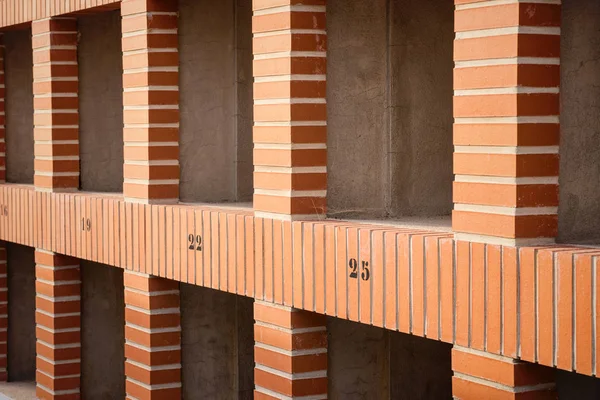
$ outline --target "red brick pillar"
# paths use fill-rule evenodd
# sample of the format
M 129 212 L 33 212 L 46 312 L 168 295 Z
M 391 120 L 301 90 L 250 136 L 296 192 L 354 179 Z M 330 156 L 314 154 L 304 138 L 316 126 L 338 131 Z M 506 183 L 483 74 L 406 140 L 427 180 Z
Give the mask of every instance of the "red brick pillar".
M 8 319 L 8 293 L 7 260 L 7 256 L 5 244 L 4 242 L 0 242 L 0 382 L 6 382 L 8 377 L 7 366 L 7 353 Z
M 35 256 L 36 268 L 36 375 L 37 388 L 36 393 L 39 399 L 75 400 L 80 398 L 80 384 L 81 362 L 80 339 L 81 321 L 80 313 L 81 293 L 80 270 L 77 259 L 75 259 L 36 248 Z
M 455 0 L 456 8 L 455 16 L 454 71 L 454 169 L 455 173 L 453 227 L 458 239 L 509 245 L 527 245 L 552 242 L 557 232 L 558 181 L 559 163 L 558 149 L 559 139 L 560 27 L 560 4 L 522 1 L 507 4 L 480 0 Z
M 125 352 L 126 362 L 125 367 L 127 399 L 181 399 L 181 354 L 180 299 L 178 282 L 126 270 L 124 274 L 125 296 L 125 325 Z
M 295 0 L 271 1 L 258 0 L 253 2 L 254 99 L 254 207 L 257 215 L 286 219 L 297 219 L 323 217 L 326 210 L 326 120 L 326 47 L 325 0 L 313 0 L 304 5 Z
M 256 301 L 254 305 L 255 369 L 255 400 L 308 398 L 315 399 L 326 399 L 328 391 L 327 372 L 327 343 L 326 316 L 299 310 L 289 307 Z
M 32 22 L 34 115 L 34 152 L 35 156 L 34 169 L 34 183 L 37 190 L 62 191 L 73 191 L 79 189 L 79 147 L 78 88 L 77 35 L 77 24 L 74 18 L 53 17 Z
M 6 107 L 5 100 L 5 63 L 4 59 L 5 55 L 5 47 L 3 41 L 3 35 L 0 33 L 0 183 L 5 183 L 6 175 L 6 164 L 5 123 L 6 119 L 5 114 Z
M 522 362 L 509 358 L 470 349 L 454 346 L 452 353 L 452 367 L 454 372 L 453 381 L 453 398 L 457 400 L 479 400 L 483 399 L 512 400 L 554 400 L 558 397 L 555 391 L 554 369 L 534 364 Z
M 161 202 L 177 202 L 179 197 L 179 128 L 178 21 L 177 15 L 178 9 L 177 0 L 125 0 L 121 2 L 122 24 L 122 31 L 124 106 L 124 195 L 127 200 L 144 203 Z

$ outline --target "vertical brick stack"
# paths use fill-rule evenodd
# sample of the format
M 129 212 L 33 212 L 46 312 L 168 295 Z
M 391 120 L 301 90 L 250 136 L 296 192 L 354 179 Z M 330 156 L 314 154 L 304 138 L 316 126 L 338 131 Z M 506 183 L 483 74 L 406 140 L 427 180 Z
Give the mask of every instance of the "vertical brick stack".
M 6 116 L 5 112 L 6 108 L 5 97 L 6 99 L 5 78 L 5 48 L 2 34 L 0 34 L 0 183 L 5 183 L 6 177 L 6 144 L 5 140 L 6 136 L 5 132 L 6 124 Z
M 60 191 L 70 191 L 77 190 L 79 186 L 79 163 L 78 72 L 77 49 L 77 23 L 75 18 L 52 17 L 47 19 L 39 20 L 32 23 L 34 113 L 34 152 L 35 156 L 34 167 L 35 171 L 34 183 L 37 190 Z
M 7 362 L 8 340 L 7 342 L 8 332 L 8 281 L 7 258 L 6 248 L 4 243 L 0 243 L 0 248 L 0 382 L 4 382 L 8 380 Z
M 37 249 L 35 253 L 36 271 L 36 366 L 37 398 L 42 399 L 70 400 L 80 398 L 81 351 L 81 318 L 80 314 L 81 294 L 80 269 L 77 260 L 69 257 Z
M 455 0 L 456 8 L 455 17 L 454 124 L 454 170 L 455 176 L 453 225 L 457 238 L 482 242 L 510 245 L 540 244 L 553 241 L 557 233 L 559 112 L 560 50 L 560 2 L 548 2 L 513 0 L 500 3 L 476 0 Z
M 126 362 L 125 367 L 127 399 L 172 399 L 181 398 L 181 338 L 179 298 L 179 282 L 128 271 L 124 272 L 125 295 L 125 318 L 126 322 L 125 333 L 125 352 Z
M 255 365 L 255 398 L 260 400 L 275 399 L 307 398 L 314 399 L 326 399 L 328 391 L 327 374 L 327 343 L 326 320 L 325 316 L 274 304 L 256 301 L 254 305 Z
M 177 202 L 179 197 L 179 120 L 178 35 L 177 0 L 124 0 L 121 5 L 122 21 L 122 31 L 124 106 L 124 195 L 127 200 L 144 203 L 161 202 Z
M 493 355 L 483 352 L 455 346 L 452 351 L 452 367 L 454 372 L 453 381 L 453 398 L 457 400 L 504 399 L 521 400 L 555 400 L 557 396 L 555 389 L 554 377 L 555 371 L 551 368 L 529 363 L 520 362 L 511 358 Z
M 303 3 L 296 0 L 273 1 L 257 0 L 253 2 L 253 42 L 254 64 L 254 205 L 257 215 L 285 219 L 313 218 L 325 215 L 326 199 L 326 124 L 326 38 L 325 0 L 315 0 Z

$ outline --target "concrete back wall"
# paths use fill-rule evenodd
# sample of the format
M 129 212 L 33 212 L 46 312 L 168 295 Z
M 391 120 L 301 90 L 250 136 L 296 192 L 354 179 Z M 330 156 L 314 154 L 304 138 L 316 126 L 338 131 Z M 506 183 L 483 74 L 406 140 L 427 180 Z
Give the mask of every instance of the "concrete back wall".
M 119 10 L 85 16 L 78 19 L 79 37 L 78 57 L 79 61 L 80 152 L 81 164 L 81 189 L 87 191 L 122 192 L 123 184 L 123 102 L 121 38 L 121 21 Z
M 600 3 L 596 0 L 564 0 L 562 8 L 561 45 L 561 114 L 560 173 L 559 240 L 565 242 L 591 242 L 600 243 L 600 177 L 600 32 L 597 28 L 600 24 Z
M 180 109 L 181 113 L 180 132 L 180 151 L 181 175 L 180 198 L 188 202 L 248 201 L 252 194 L 252 104 L 251 3 L 243 0 L 212 1 L 208 0 L 180 0 L 179 28 L 180 70 Z
M 33 108 L 33 60 L 31 38 L 31 29 L 15 31 L 4 32 L 5 56 L 5 77 L 6 99 L 5 103 L 6 127 L 6 182 L 32 184 L 34 172 Z
M 35 315 L 35 268 L 34 249 L 11 243 L 6 243 L 7 249 L 8 281 L 8 341 L 10 345 L 8 349 L 8 367 L 9 381 L 29 381 L 35 379 L 36 362 Z
M 125 341 L 124 332 L 124 312 L 125 308 L 124 297 L 123 270 L 105 265 L 81 260 L 82 289 L 82 360 L 81 367 L 82 371 L 81 382 L 82 398 L 91 400 L 98 399 L 116 399 L 125 397 L 124 354 L 124 345 Z
M 335 400 L 360 399 L 425 399 L 448 399 L 452 398 L 451 377 L 451 345 L 370 326 L 334 318 L 328 318 L 329 341 L 328 346 L 328 355 L 329 399 Z
M 428 216 L 449 214 L 452 208 L 451 190 L 452 180 L 452 131 L 453 3 L 433 0 L 331 0 L 327 6 L 328 44 L 327 72 L 328 136 L 328 214 L 333 217 L 392 217 L 410 215 Z
M 182 364 L 183 398 L 188 399 L 249 399 L 253 399 L 253 303 L 253 299 L 191 285 L 181 284 L 182 352 Z

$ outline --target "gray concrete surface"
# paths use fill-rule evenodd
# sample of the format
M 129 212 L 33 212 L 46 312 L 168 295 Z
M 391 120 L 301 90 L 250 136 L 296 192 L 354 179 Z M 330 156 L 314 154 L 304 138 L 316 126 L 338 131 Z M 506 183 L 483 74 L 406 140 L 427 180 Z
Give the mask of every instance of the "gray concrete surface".
M 434 400 L 451 398 L 451 345 L 390 331 L 375 327 L 334 318 L 328 318 L 328 328 L 329 398 L 334 400 L 339 399 L 370 399 Z
M 600 32 L 598 28 L 600 21 L 600 2 L 593 0 L 564 0 L 562 8 L 561 45 L 561 122 L 560 169 L 559 242 L 577 242 L 600 243 L 600 161 L 600 80 Z
M 232 0 L 217 2 L 206 0 L 180 0 L 179 7 L 180 85 L 182 89 L 180 93 L 180 146 L 181 177 L 180 196 L 182 201 L 190 202 L 247 201 L 252 197 L 252 141 L 251 137 L 252 109 L 251 28 L 251 5 L 240 0 Z
M 78 18 L 79 38 L 78 56 L 79 60 L 80 141 L 81 175 L 81 189 L 88 191 L 111 192 L 122 192 L 123 184 L 123 102 L 121 36 L 121 21 L 119 10 L 99 13 Z
M 8 288 L 8 377 L 10 381 L 22 381 L 35 379 L 35 359 L 36 355 L 35 342 L 35 269 L 34 250 L 35 249 L 7 242 Z
M 36 400 L 37 398 L 35 393 L 36 389 L 35 382 L 31 381 L 27 382 L 0 382 L 0 400 Z
M 81 386 L 82 398 L 87 400 L 102 399 L 116 399 L 125 397 L 124 354 L 124 311 L 125 307 L 124 296 L 123 271 L 118 268 L 81 260 L 82 288 L 82 367 Z
M 427 400 L 450 399 L 452 391 L 451 380 L 452 380 L 451 353 L 452 346 L 449 344 L 397 332 L 389 332 L 390 376 L 390 399 L 407 400 Z
M 557 370 L 556 373 L 556 377 L 557 391 L 559 400 L 595 400 L 600 398 L 600 379 L 565 371 Z
M 6 127 L 6 176 L 7 182 L 33 184 L 34 166 L 33 111 L 33 60 L 30 28 L 25 30 L 9 31 L 4 34 L 5 52 L 5 77 L 6 99 L 5 103 Z
M 386 330 L 335 318 L 329 318 L 327 323 L 328 333 L 328 360 L 329 398 L 333 400 L 360 399 L 388 399 L 390 382 L 389 369 L 389 355 L 388 334 Z
M 252 300 L 210 289 L 181 284 L 182 350 L 182 364 L 183 398 L 188 399 L 252 399 L 254 361 L 253 360 L 253 333 Z
M 333 217 L 354 217 L 381 218 L 405 216 L 432 216 L 449 214 L 451 209 L 452 155 L 452 86 L 453 4 L 431 0 L 377 0 L 369 2 L 361 0 L 335 0 L 328 3 L 327 11 L 328 29 L 328 72 L 327 93 L 328 115 L 328 214 Z

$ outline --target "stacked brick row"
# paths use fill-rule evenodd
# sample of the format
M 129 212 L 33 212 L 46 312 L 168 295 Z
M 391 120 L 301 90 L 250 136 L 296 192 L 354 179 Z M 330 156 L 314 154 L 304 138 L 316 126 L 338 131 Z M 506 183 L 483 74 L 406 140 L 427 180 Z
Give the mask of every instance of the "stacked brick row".
M 181 337 L 179 299 L 179 282 L 159 278 L 144 274 L 127 271 L 124 275 L 125 295 L 125 341 L 125 367 L 127 399 L 174 399 L 181 398 Z
M 5 49 L 2 36 L 0 33 L 0 183 L 4 183 L 6 178 L 6 137 L 5 133 L 6 125 L 6 116 L 5 112 L 6 108 L 5 100 L 6 96 L 5 79 Z
M 78 91 L 77 32 L 77 19 L 63 17 L 33 21 L 32 26 L 34 112 L 34 151 L 35 155 L 34 168 L 34 184 L 38 190 L 67 191 L 77 190 L 79 186 L 79 136 Z
M 152 202 L 177 202 L 179 197 L 179 142 L 178 34 L 177 2 L 168 0 L 126 0 L 121 3 L 122 27 L 124 110 L 124 197 L 130 201 L 147 203 Z
M 66 256 L 38 249 L 35 253 L 36 271 L 36 368 L 37 398 L 45 400 L 74 400 L 80 398 L 81 355 L 81 291 L 80 268 L 77 260 Z
M 456 0 L 455 24 L 454 117 L 454 170 L 455 174 L 453 228 L 460 239 L 508 245 L 522 245 L 552 242 L 557 232 L 558 183 L 560 7 L 560 2 L 512 1 L 499 3 L 490 1 Z
M 325 0 L 302 2 L 294 0 L 276 1 L 257 0 L 253 2 L 253 7 L 254 99 L 254 208 L 258 215 L 283 219 L 303 219 L 324 216 L 326 203 L 326 128 L 326 39 Z
M 113 6 L 121 0 L 70 0 L 66 1 L 62 0 L 5 0 L 0 3 L 0 27 L 5 27 L 25 23 L 55 16 L 74 12 L 94 7 L 107 6 Z
M 327 341 L 326 320 L 323 315 L 311 313 L 288 307 L 257 301 L 254 306 L 255 325 L 254 329 L 255 343 L 255 399 L 303 398 L 320 399 L 326 399 L 328 391 L 327 376 Z
M 8 349 L 8 281 L 7 256 L 6 247 L 3 243 L 0 247 L 0 382 L 5 382 L 8 378 L 8 361 L 7 357 Z
M 592 288 L 600 283 L 598 250 L 565 246 L 518 248 L 453 240 L 452 234 L 333 221 L 300 221 L 292 222 L 254 217 L 248 211 L 197 206 L 143 205 L 126 202 L 121 199 L 83 194 L 35 192 L 32 188 L 5 186 L 0 189 L 0 197 L 12 211 L 8 217 L 0 217 L 0 239 L 147 274 L 251 297 L 268 302 L 408 333 L 492 353 L 594 375 L 600 370 L 600 338 L 596 329 L 600 299 Z M 80 215 L 90 215 L 90 230 L 82 229 Z M 29 220 L 30 208 L 17 206 L 30 200 L 34 211 Z

